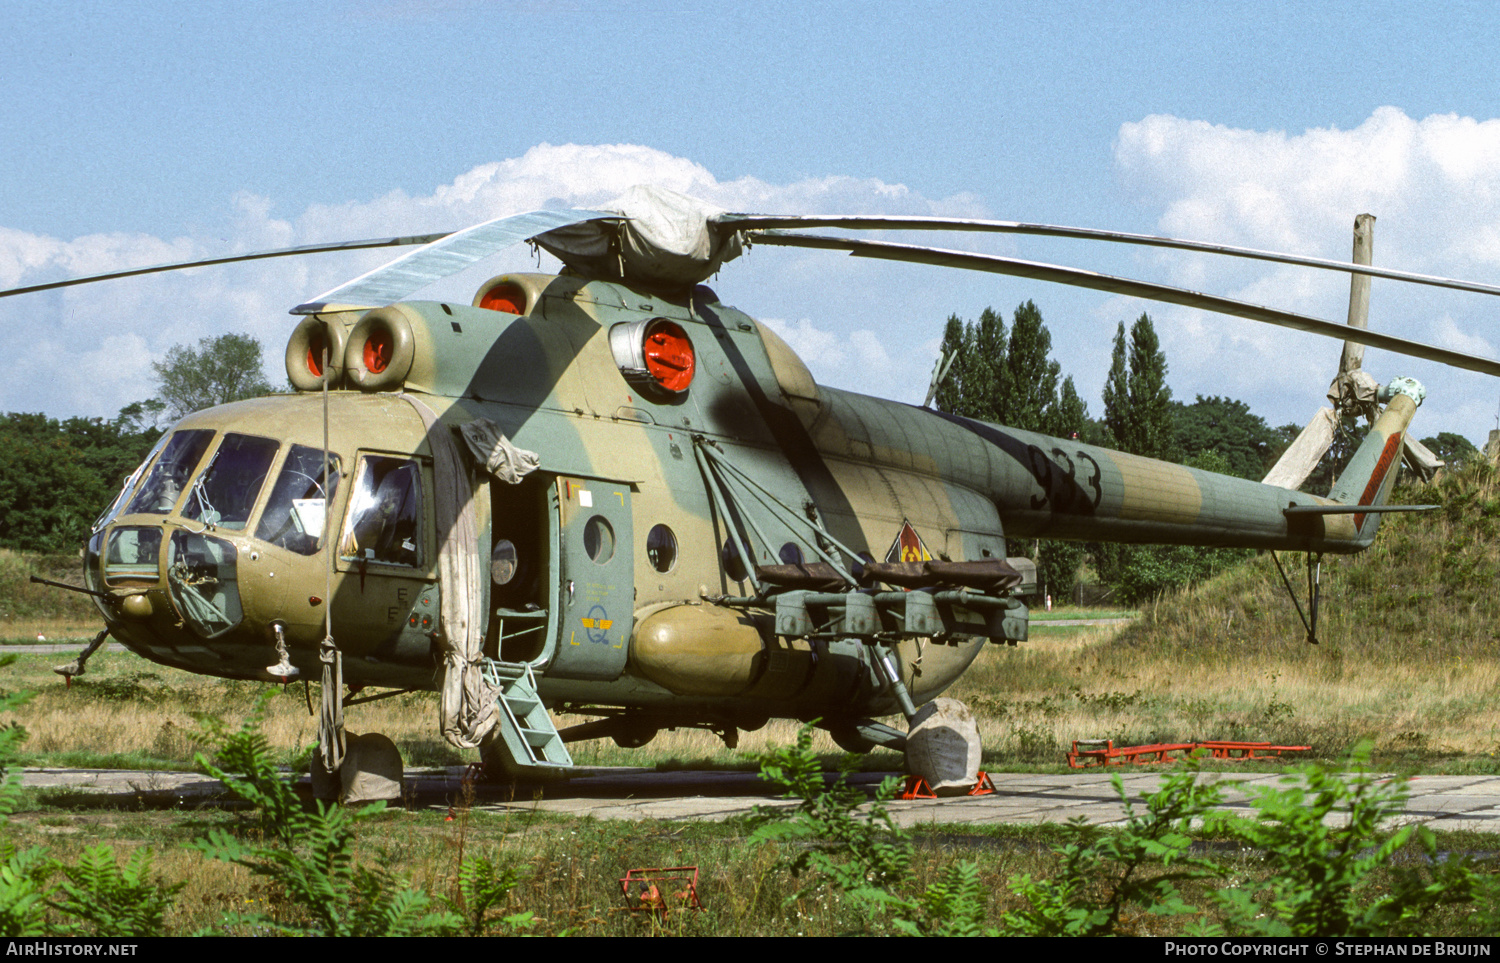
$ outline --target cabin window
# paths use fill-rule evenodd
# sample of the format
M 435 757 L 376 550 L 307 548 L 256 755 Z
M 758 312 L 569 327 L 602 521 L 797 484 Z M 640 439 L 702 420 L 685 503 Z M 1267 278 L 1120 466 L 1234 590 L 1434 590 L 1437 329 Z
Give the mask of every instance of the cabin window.
M 122 526 L 114 529 L 109 534 L 104 566 L 106 584 L 137 581 L 155 583 L 159 577 L 159 563 L 162 529 L 158 526 Z
M 501 587 L 508 585 L 516 576 L 518 568 L 518 555 L 515 545 L 510 540 L 501 538 L 495 545 L 491 557 L 491 575 L 492 581 L 496 586 Z
M 277 440 L 232 433 L 226 435 L 208 465 L 193 484 L 181 510 L 183 518 L 200 521 L 209 526 L 236 531 L 244 530 L 279 447 Z
M 610 561 L 614 554 L 615 540 L 613 528 L 603 516 L 595 515 L 588 520 L 584 527 L 583 536 L 585 552 L 593 562 L 602 565 Z
M 323 450 L 300 445 L 292 445 L 269 497 L 256 531 L 256 537 L 302 555 L 313 555 L 319 550 L 323 534 L 327 507 L 336 494 L 341 474 L 339 456 L 329 452 L 329 469 L 325 476 Z
M 213 430 L 200 429 L 179 431 L 174 434 L 127 510 L 127 514 L 141 513 L 166 514 L 175 507 L 192 471 L 213 438 Z
M 670 572 L 675 564 L 678 549 L 675 534 L 669 527 L 663 524 L 657 524 L 649 531 L 646 543 L 646 551 L 649 562 L 654 570 L 660 573 Z
M 361 459 L 351 499 L 351 505 L 340 549 L 341 557 L 347 560 L 419 567 L 423 564 L 422 498 L 420 465 L 411 459 L 370 455 Z
M 120 491 L 108 509 L 94 522 L 91 531 L 96 533 L 116 517 L 124 506 L 137 481 L 139 481 L 147 466 L 151 464 L 167 442 L 170 436 L 164 434 L 156 443 L 146 457 L 131 475 L 126 478 Z

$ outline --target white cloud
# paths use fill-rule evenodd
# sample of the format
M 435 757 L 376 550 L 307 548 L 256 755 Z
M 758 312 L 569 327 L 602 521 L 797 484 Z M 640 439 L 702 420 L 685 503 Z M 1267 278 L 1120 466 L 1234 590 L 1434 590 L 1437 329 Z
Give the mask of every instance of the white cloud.
M 1354 129 L 1318 128 L 1299 133 L 1242 130 L 1160 114 L 1120 127 L 1114 160 L 1125 188 L 1158 214 L 1157 230 L 1169 235 L 1348 260 L 1354 216 L 1366 212 L 1376 214 L 1375 264 L 1425 273 L 1493 281 L 1500 266 L 1500 119 L 1480 120 L 1448 114 L 1414 119 L 1395 107 L 1381 107 Z M 1254 391 L 1256 382 L 1275 390 L 1301 379 L 1328 381 L 1338 349 L 1321 350 L 1314 338 L 1277 333 L 1249 334 L 1250 323 L 1221 321 L 1218 332 L 1158 325 L 1180 395 L 1215 392 L 1226 382 Z M 1345 319 L 1349 282 L 1342 274 L 1163 253 L 1150 259 L 1175 283 L 1336 321 Z M 1375 280 L 1369 322 L 1374 329 L 1494 358 L 1496 353 L 1485 337 L 1497 304 L 1483 295 L 1452 295 L 1431 288 Z M 1493 380 L 1444 370 L 1424 409 L 1417 431 L 1454 430 L 1482 439 L 1485 425 L 1459 423 L 1479 395 L 1493 395 Z M 1410 361 L 1374 354 L 1365 364 L 1382 379 L 1421 368 Z M 1211 355 L 1234 356 L 1234 365 L 1213 364 Z M 1153 317 L 1172 318 L 1175 312 L 1152 309 Z
M 1450 114 L 1414 120 L 1395 107 L 1381 107 L 1353 130 L 1315 129 L 1291 136 L 1281 131 L 1248 131 L 1160 114 L 1122 125 L 1115 147 L 1115 160 L 1128 188 L 1150 204 L 1163 207 L 1158 226 L 1167 233 L 1342 258 L 1347 256 L 1353 215 L 1370 211 L 1381 219 L 1375 242 L 1378 263 L 1400 263 L 1419 269 L 1432 262 L 1467 269 L 1483 264 L 1497 265 L 1496 224 L 1500 217 L 1500 118 L 1480 122 Z
M 849 355 L 844 349 L 844 339 L 830 332 L 817 328 L 807 319 L 801 319 L 794 324 L 776 318 L 764 317 L 759 320 L 782 338 L 805 363 L 825 368 L 835 368 L 845 365 L 849 360 Z
M 453 229 L 508 214 L 546 207 L 599 205 L 637 184 L 651 183 L 697 197 L 727 209 L 748 211 L 984 215 L 981 203 L 970 194 L 931 200 L 903 185 L 835 175 L 776 185 L 750 176 L 722 182 L 701 164 L 642 145 L 538 145 L 514 158 L 482 164 L 416 197 L 399 191 L 369 200 L 314 205 L 280 218 L 272 212 L 288 202 L 244 192 L 228 199 L 222 218 L 227 227 L 207 236 L 167 238 L 125 234 L 91 235 L 67 241 L 0 227 L 0 288 L 162 263 L 339 239 L 365 238 Z M 254 262 L 118 281 L 0 300 L 0 336 L 13 347 L 0 369 L 0 409 L 107 416 L 152 391 L 150 364 L 173 346 L 231 331 L 249 332 L 266 348 L 267 374 L 279 383 L 282 348 L 294 322 L 284 313 L 291 307 L 391 258 L 390 251 Z M 878 293 L 884 268 L 863 263 L 830 278 L 828 255 L 780 252 L 743 259 L 728 269 L 742 290 L 773 291 L 776 297 L 746 307 L 762 310 L 796 300 L 816 301 L 823 311 L 842 311 Z M 890 358 L 882 339 L 891 332 L 878 324 L 849 335 L 830 336 L 820 328 L 843 322 L 819 315 L 800 322 L 787 339 L 806 353 L 814 375 L 825 383 L 878 387 L 871 375 L 906 377 L 907 357 Z M 465 300 L 478 280 L 471 273 L 426 294 Z M 492 270 L 531 268 L 530 253 L 519 248 Z
M 1493 344 L 1486 339 L 1460 329 L 1451 316 L 1445 315 L 1437 322 L 1435 342 L 1440 346 L 1482 357 L 1495 357 L 1497 352 Z
M 819 327 L 805 317 L 794 323 L 775 318 L 763 317 L 760 321 L 780 336 L 804 361 L 820 383 L 862 393 L 919 402 L 927 386 L 928 369 L 936 355 L 940 338 L 922 342 L 918 350 L 892 355 L 887 347 L 888 339 L 871 328 L 860 328 L 844 333 L 836 333 Z

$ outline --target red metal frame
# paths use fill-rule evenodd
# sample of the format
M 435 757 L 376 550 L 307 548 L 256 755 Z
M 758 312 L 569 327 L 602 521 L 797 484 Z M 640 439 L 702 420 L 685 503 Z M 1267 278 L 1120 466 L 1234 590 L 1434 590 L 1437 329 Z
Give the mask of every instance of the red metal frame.
M 1199 750 L 1206 750 L 1214 760 L 1239 761 L 1280 757 L 1283 753 L 1308 751 L 1311 746 L 1280 746 L 1260 742 L 1208 741 L 1193 743 L 1164 743 L 1138 746 L 1116 747 L 1112 740 L 1077 740 L 1067 755 L 1069 768 L 1082 768 L 1111 765 L 1169 763 L 1190 757 Z
M 925 779 L 916 775 L 908 775 L 905 784 L 905 788 L 899 798 L 903 800 L 928 799 L 939 799 Z M 993 782 L 985 771 L 978 770 L 976 784 L 964 795 L 975 796 L 992 794 L 996 792 Z
M 699 875 L 698 866 L 677 866 L 673 867 L 629 869 L 624 877 L 619 880 L 629 910 L 654 912 L 664 919 L 673 907 L 702 910 L 697 891 Z

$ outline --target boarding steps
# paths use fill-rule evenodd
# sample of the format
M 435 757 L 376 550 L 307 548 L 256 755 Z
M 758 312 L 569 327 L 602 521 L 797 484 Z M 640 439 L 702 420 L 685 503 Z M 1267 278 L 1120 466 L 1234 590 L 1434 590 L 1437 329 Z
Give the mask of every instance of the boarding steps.
M 537 692 L 535 678 L 530 663 L 512 663 L 486 659 L 481 666 L 486 680 L 498 690 L 497 704 L 502 713 L 493 738 L 502 745 L 509 762 L 518 769 L 529 770 L 570 768 L 575 765 Z

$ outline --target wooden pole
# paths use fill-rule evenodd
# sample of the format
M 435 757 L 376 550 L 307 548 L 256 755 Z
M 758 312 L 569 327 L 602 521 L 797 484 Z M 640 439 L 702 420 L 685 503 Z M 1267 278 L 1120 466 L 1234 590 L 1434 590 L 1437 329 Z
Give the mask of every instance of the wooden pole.
M 1347 324 L 1362 329 L 1367 329 L 1371 282 L 1370 275 L 1352 274 Z M 1353 233 L 1353 263 L 1370 266 L 1373 259 L 1373 229 L 1376 219 L 1374 215 L 1366 213 L 1356 216 Z M 1365 346 L 1354 342 L 1345 342 L 1339 369 L 1341 374 L 1361 368 Z

